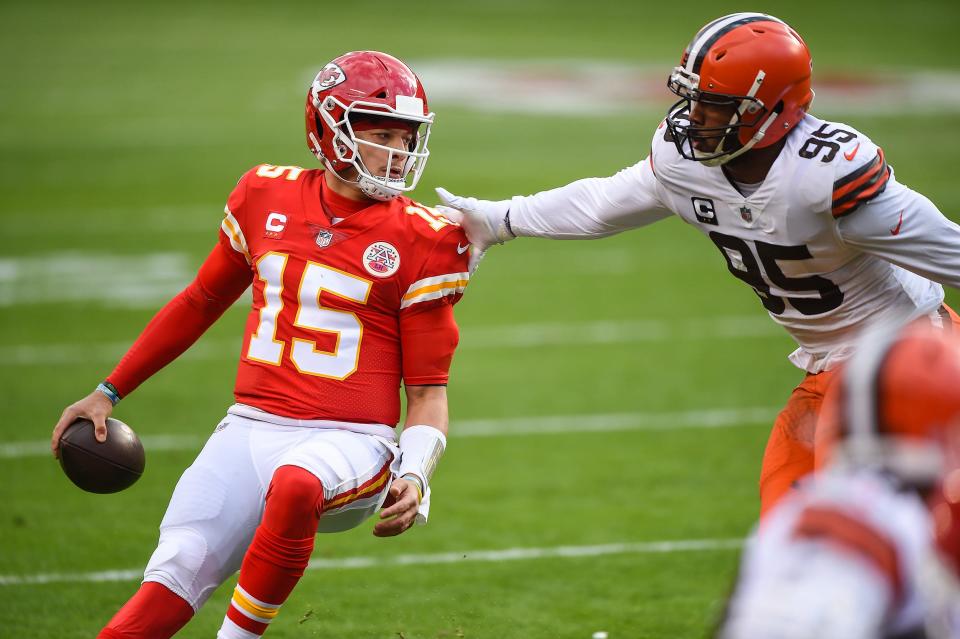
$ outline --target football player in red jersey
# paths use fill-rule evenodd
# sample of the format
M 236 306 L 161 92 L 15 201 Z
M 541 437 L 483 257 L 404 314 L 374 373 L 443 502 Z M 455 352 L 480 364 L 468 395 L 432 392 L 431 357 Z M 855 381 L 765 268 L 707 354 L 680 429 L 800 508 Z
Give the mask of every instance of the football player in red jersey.
M 229 197 L 217 244 L 190 285 L 157 314 L 107 379 L 90 395 L 65 409 L 51 436 L 55 456 L 63 430 L 78 417 L 92 419 L 99 440 L 106 438 L 105 419 L 119 400 L 184 351 L 252 284 L 254 301 L 246 324 L 235 389 L 235 402 L 177 486 L 163 520 L 159 544 L 148 563 L 141 588 L 98 635 L 107 639 L 160 638 L 174 635 L 224 580 L 241 571 L 218 638 L 245 639 L 262 635 L 305 570 L 318 533 L 352 529 L 383 507 L 373 531 L 376 536 L 396 536 L 428 516 L 431 475 L 446 445 L 448 369 L 459 337 L 452 310 L 468 281 L 467 240 L 459 226 L 403 195 L 414 188 L 429 156 L 427 144 L 433 119 L 420 80 L 401 60 L 375 51 L 346 53 L 322 68 L 309 88 L 306 104 L 307 144 L 325 169 L 261 165 L 244 174 Z M 407 398 L 405 426 L 397 441 L 401 381 Z
M 814 466 L 813 435 L 817 414 L 834 368 L 851 353 L 852 341 L 865 322 L 915 312 L 928 315 L 932 323 L 945 326 L 958 323 L 957 315 L 944 305 L 943 284 L 960 289 L 960 226 L 945 218 L 931 201 L 898 182 L 881 149 L 862 133 L 845 124 L 824 121 L 812 115 L 811 55 L 801 36 L 779 18 L 759 13 L 737 13 L 715 19 L 697 32 L 666 84 L 679 98 L 655 132 L 648 157 L 610 177 L 585 179 L 531 196 L 495 202 L 459 197 L 438 188 L 441 200 L 462 212 L 464 228 L 476 249 L 474 264 L 486 247 L 520 236 L 577 239 L 605 237 L 676 215 L 706 235 L 719 250 L 729 273 L 753 289 L 771 318 L 789 332 L 799 347 L 788 358 L 806 374 L 774 422 L 764 455 L 760 478 L 761 511 L 765 512 Z

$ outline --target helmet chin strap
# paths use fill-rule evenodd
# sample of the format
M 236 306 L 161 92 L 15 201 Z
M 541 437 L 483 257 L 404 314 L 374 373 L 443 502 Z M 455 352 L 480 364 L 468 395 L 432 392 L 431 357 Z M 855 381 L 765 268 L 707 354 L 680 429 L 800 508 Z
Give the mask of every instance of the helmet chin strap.
M 711 159 L 703 160 L 703 164 L 707 166 L 714 167 L 720 166 L 741 155 L 747 152 L 763 139 L 767 130 L 773 123 L 779 115 L 778 111 L 773 111 L 750 140 L 740 148 L 729 154 L 722 155 Z M 722 147 L 723 139 L 718 146 Z
M 331 162 L 325 158 L 323 158 L 324 167 L 344 184 L 357 188 L 365 195 L 370 198 L 379 201 L 387 201 L 393 199 L 401 193 L 401 190 L 392 188 L 366 176 L 358 171 L 358 177 L 354 180 L 347 179 L 334 169 Z M 397 180 L 400 184 L 404 184 L 404 180 Z
M 401 192 L 401 190 L 390 187 L 370 178 L 367 176 L 360 176 L 357 183 L 361 191 L 370 198 L 380 201 L 388 201 L 398 196 Z M 401 184 L 405 184 L 404 180 L 395 180 Z

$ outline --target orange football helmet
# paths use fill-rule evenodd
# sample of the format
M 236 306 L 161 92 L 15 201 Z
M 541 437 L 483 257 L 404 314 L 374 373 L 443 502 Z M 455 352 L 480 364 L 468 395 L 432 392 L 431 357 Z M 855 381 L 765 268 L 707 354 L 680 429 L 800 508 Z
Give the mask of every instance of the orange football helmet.
M 817 427 L 818 455 L 825 454 L 830 462 L 853 468 L 871 468 L 890 473 L 904 484 L 917 487 L 931 487 L 937 484 L 947 471 L 960 466 L 956 449 L 960 438 L 960 337 L 951 333 L 951 329 L 934 327 L 927 319 L 918 319 L 902 327 L 881 326 L 868 330 L 858 342 L 855 352 L 847 362 L 826 394 Z
M 667 82 L 668 88 L 682 99 L 668 109 L 666 121 L 678 150 L 683 157 L 716 167 L 753 148 L 763 148 L 780 140 L 804 117 L 814 97 L 810 84 L 812 61 L 808 48 L 800 36 L 784 22 L 772 16 L 759 13 L 736 13 L 719 18 L 704 26 L 685 49 L 679 66 L 674 69 Z M 734 106 L 733 114 L 729 123 L 723 126 L 697 127 L 690 122 L 689 115 L 695 102 Z M 693 148 L 695 140 L 718 140 L 714 151 L 706 152 Z
M 429 154 L 427 144 L 434 115 L 429 109 L 422 84 L 414 72 L 399 59 L 384 53 L 373 51 L 354 51 L 336 58 L 321 69 L 308 89 L 305 108 L 307 147 L 327 168 L 343 179 L 342 171 L 352 166 L 357 172 L 356 183 L 365 194 L 374 199 L 385 200 L 414 189 L 425 167 Z M 372 118 L 389 121 L 414 130 L 415 136 L 408 149 L 401 151 L 356 138 L 355 127 L 360 120 Z M 363 163 L 359 148 L 364 145 L 388 151 L 388 167 L 398 155 L 404 158 L 403 178 L 393 178 L 389 175 L 375 175 Z

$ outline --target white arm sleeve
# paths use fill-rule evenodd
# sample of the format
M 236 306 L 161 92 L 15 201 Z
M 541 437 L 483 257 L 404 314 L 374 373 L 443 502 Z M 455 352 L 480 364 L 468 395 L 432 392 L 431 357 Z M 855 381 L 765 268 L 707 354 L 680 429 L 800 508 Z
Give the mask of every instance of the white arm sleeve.
M 650 224 L 670 216 L 671 212 L 665 208 L 658 194 L 659 185 L 647 158 L 635 165 L 622 170 L 611 177 L 582 179 L 562 187 L 525 197 L 517 196 L 512 199 L 509 214 L 510 228 L 514 235 L 566 239 L 591 239 L 605 237 Z
M 886 190 L 879 196 L 838 220 L 838 230 L 844 242 L 933 281 L 960 289 L 960 226 L 945 217 L 929 199 L 897 182 L 892 176 Z

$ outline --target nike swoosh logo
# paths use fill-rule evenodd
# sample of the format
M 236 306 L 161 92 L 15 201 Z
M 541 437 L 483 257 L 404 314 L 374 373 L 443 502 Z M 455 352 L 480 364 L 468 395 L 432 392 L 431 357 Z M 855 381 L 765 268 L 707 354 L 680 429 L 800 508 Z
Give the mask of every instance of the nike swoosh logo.
M 860 146 L 860 142 L 849 152 L 843 154 L 846 160 L 852 161 L 857 154 Z
M 470 245 L 468 244 L 465 246 L 461 246 L 458 242 L 457 250 L 458 254 L 463 254 L 468 250 Z
M 898 223 L 895 227 L 890 229 L 891 235 L 895 236 L 899 234 L 902 225 L 903 219 L 903 211 L 901 211 L 900 216 Z

